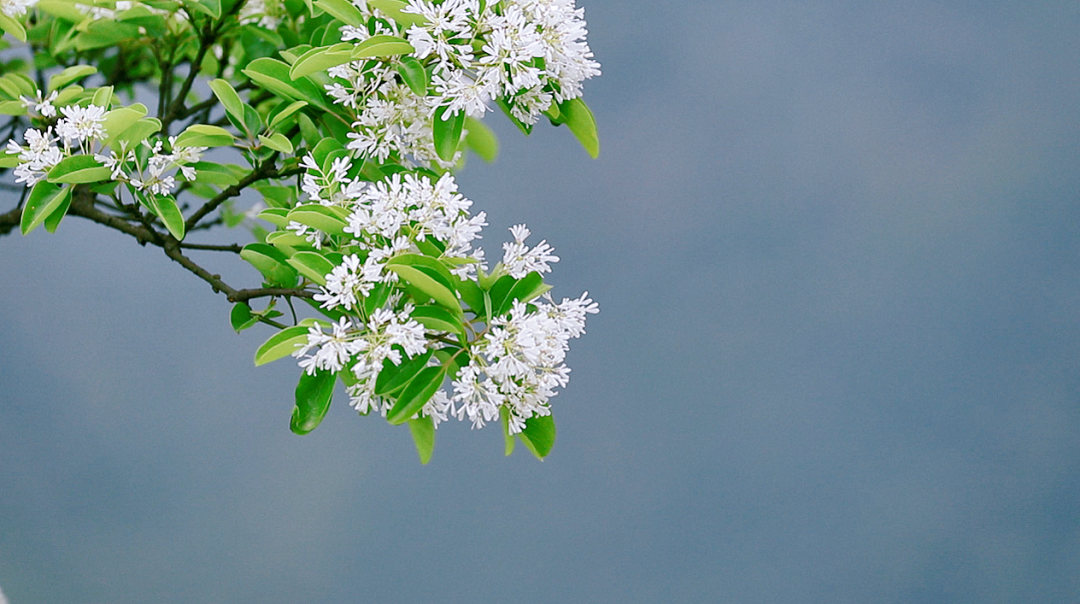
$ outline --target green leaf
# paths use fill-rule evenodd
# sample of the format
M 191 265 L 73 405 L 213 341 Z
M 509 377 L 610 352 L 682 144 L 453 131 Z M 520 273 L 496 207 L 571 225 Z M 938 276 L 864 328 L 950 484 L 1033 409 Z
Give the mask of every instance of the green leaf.
M 321 423 L 327 412 L 331 401 L 336 378 L 334 373 L 326 371 L 318 371 L 313 375 L 302 373 L 295 392 L 296 402 L 290 423 L 290 430 L 299 435 L 304 435 L 312 431 Z
M 55 233 L 60 223 L 65 216 L 70 206 L 72 197 L 71 195 L 67 195 L 59 206 L 46 217 L 44 224 L 46 231 L 50 233 Z
M 297 118 L 303 140 L 309 147 L 313 147 L 318 144 L 322 137 L 314 123 L 306 114 L 301 113 Z
M 485 161 L 490 163 L 495 160 L 498 154 L 498 141 L 493 131 L 478 119 L 467 117 L 465 121 L 466 139 L 466 145 Z
M 275 133 L 268 137 L 261 135 L 257 136 L 262 145 L 279 152 L 289 154 L 293 153 L 293 146 L 286 136 L 280 133 Z
M 416 306 L 410 316 L 418 322 L 430 329 L 437 331 L 443 331 L 461 335 L 462 339 L 465 340 L 464 325 L 458 317 L 442 307 L 430 305 Z
M 251 62 L 242 72 L 262 87 L 283 97 L 294 100 L 303 100 L 325 111 L 331 111 L 330 107 L 326 101 L 324 92 L 319 86 L 309 80 L 301 79 L 293 81 L 289 74 L 290 66 L 283 62 L 264 57 Z
M 509 103 L 502 97 L 495 100 L 497 104 L 506 116 L 527 136 L 531 134 L 533 127 L 531 124 L 524 123 L 515 117 L 512 112 Z
M 70 83 L 87 76 L 97 73 L 97 69 L 93 66 L 89 65 L 76 65 L 68 68 L 57 74 L 52 75 L 49 80 L 48 87 L 50 91 L 56 91 Z
M 105 167 L 91 155 L 74 155 L 63 160 L 51 169 L 48 174 L 48 182 L 59 183 L 68 183 L 72 184 L 97 182 L 111 179 L 111 170 Z
M 113 86 L 105 86 L 96 90 L 92 98 L 91 104 L 108 109 L 110 106 L 113 95 Z
M 509 411 L 504 407 L 500 407 L 500 417 L 503 431 L 505 446 L 505 456 L 510 456 L 514 450 L 516 441 L 514 435 L 509 432 Z
M 153 211 L 163 222 L 171 235 L 178 240 L 182 240 L 185 235 L 185 223 L 184 218 L 175 200 L 172 196 L 156 196 L 150 195 L 149 200 L 150 204 Z
M 103 20 L 90 23 L 86 30 L 74 37 L 75 49 L 82 51 L 117 46 L 121 42 L 142 37 L 137 25 L 110 20 Z
M 245 105 L 239 95 L 228 81 L 221 79 L 216 79 L 209 82 L 209 86 L 227 113 L 233 117 L 238 123 L 243 123 L 244 117 L 244 109 Z
M 426 367 L 404 388 L 397 401 L 388 414 L 387 419 L 392 425 L 399 425 L 411 419 L 431 398 L 441 385 L 445 375 L 445 367 L 440 366 L 436 367 Z
M 260 271 L 271 285 L 285 287 L 293 287 L 296 283 L 297 275 L 296 270 L 289 265 L 284 254 L 270 245 L 262 243 L 253 243 L 245 246 L 241 253 L 241 257 Z
M 343 23 L 355 27 L 362 27 L 366 26 L 365 19 L 356 6 L 347 0 L 315 0 L 314 5 L 320 8 Z
M 595 119 L 590 109 L 579 97 L 559 104 L 560 118 L 569 128 L 592 158 L 597 158 L 600 151 L 600 146 Z
M 426 465 L 430 461 L 433 451 L 435 443 L 435 426 L 433 420 L 429 415 L 415 419 L 410 419 L 408 424 L 422 465 Z
M 320 204 L 309 203 L 301 205 L 290 211 L 288 215 L 289 219 L 332 235 L 345 235 L 344 228 L 348 225 L 346 210 L 337 206 L 324 206 Z
M 408 87 L 419 96 L 426 96 L 428 91 L 428 75 L 422 64 L 415 58 L 411 56 L 403 56 L 397 63 L 395 67 Z
M 0 102 L 0 115 L 20 116 L 27 114 L 27 108 L 21 101 L 15 100 L 7 101 Z
M 539 459 L 543 460 L 550 452 L 554 444 L 556 436 L 556 430 L 554 420 L 550 414 L 546 416 L 535 416 L 526 420 L 526 427 L 518 436 L 526 447 Z
M 307 325 L 302 324 L 284 329 L 273 335 L 261 346 L 257 350 L 255 356 L 255 365 L 260 366 L 285 357 L 291 355 L 298 347 L 307 344 L 309 330 Z
M 371 8 L 377 9 L 392 19 L 399 24 L 407 28 L 413 25 L 421 25 L 427 22 L 425 18 L 418 14 L 402 12 L 408 3 L 398 0 L 368 0 L 367 4 Z
M 304 236 L 300 236 L 293 232 L 285 230 L 280 230 L 269 234 L 266 238 L 266 242 L 278 246 L 288 246 L 292 247 L 299 246 L 311 246 Z
M 21 219 L 21 231 L 24 236 L 31 232 L 44 222 L 46 218 L 62 205 L 70 200 L 71 192 L 71 187 L 60 187 L 45 181 L 40 181 L 32 189 L 23 208 Z
M 471 280 L 460 280 L 457 285 L 457 289 L 463 301 L 478 315 L 483 315 L 485 311 L 484 297 L 484 293 L 476 282 Z
M 307 101 L 295 101 L 273 114 L 273 116 L 270 120 L 269 127 L 274 128 L 279 124 L 283 122 L 295 113 L 307 105 Z
M 116 148 L 115 143 L 127 142 L 129 148 L 141 143 L 154 133 L 158 132 L 161 128 L 161 122 L 156 118 L 142 118 L 113 138 L 109 143 L 110 147 Z
M 400 37 L 385 35 L 375 35 L 354 46 L 351 53 L 351 60 L 355 60 L 367 58 L 375 58 L 400 55 L 415 52 L 415 48 L 406 40 Z
M 436 260 L 416 254 L 404 254 L 390 259 L 386 265 L 387 269 L 395 272 L 402 279 L 456 314 L 461 314 L 461 308 L 456 296 L 454 282 L 459 279 L 452 277 L 446 267 Z
M 391 395 L 406 387 L 419 373 L 427 364 L 433 354 L 433 350 L 429 350 L 423 354 L 404 360 L 401 365 L 395 365 L 388 359 L 384 360 L 382 368 L 376 377 L 375 394 L 381 396 Z
M 76 7 L 74 2 L 59 0 L 40 0 L 35 7 L 61 19 L 74 23 L 82 23 L 88 16 Z
M 190 165 L 196 170 L 196 182 L 221 186 L 229 186 L 238 184 L 239 180 L 235 174 L 226 166 L 219 164 L 201 161 Z
M 26 42 L 26 31 L 22 24 L 18 21 L 1 12 L 0 13 L 0 29 L 3 29 L 6 33 L 10 34 L 21 42 Z
M 105 114 L 103 126 L 106 136 L 107 145 L 117 137 L 141 119 L 147 114 L 147 108 L 141 104 L 137 103 L 129 107 L 122 107 L 112 110 Z
M 465 118 L 464 110 L 453 115 L 447 116 L 448 106 L 440 106 L 435 110 L 433 124 L 434 143 L 438 156 L 445 161 L 452 161 L 459 145 Z
M 230 132 L 218 126 L 199 124 L 193 124 L 186 129 L 176 138 L 173 148 L 190 147 L 210 147 L 231 146 L 236 138 Z
M 300 273 L 319 285 L 324 286 L 326 282 L 325 276 L 333 271 L 335 265 L 320 253 L 312 251 L 297 251 L 292 257 L 288 258 L 287 262 Z
M 284 228 L 291 222 L 287 217 L 288 213 L 288 209 L 273 207 L 262 210 L 256 217 L 270 222 L 276 226 Z
M 531 272 L 521 279 L 516 281 L 499 304 L 495 309 L 495 315 L 501 315 L 510 311 L 515 300 L 519 300 L 527 303 L 551 289 L 551 287 L 543 282 L 543 278 L 541 274 L 537 272 Z M 493 287 L 493 305 L 495 291 Z
M 250 306 L 242 301 L 233 306 L 230 316 L 230 321 L 233 329 L 238 333 L 243 330 L 248 328 L 258 322 L 258 318 L 252 314 Z
M 332 46 L 313 48 L 299 57 L 290 68 L 289 75 L 291 79 L 295 80 L 313 73 L 325 71 L 330 68 L 352 61 L 353 44 L 347 43 L 340 43 Z

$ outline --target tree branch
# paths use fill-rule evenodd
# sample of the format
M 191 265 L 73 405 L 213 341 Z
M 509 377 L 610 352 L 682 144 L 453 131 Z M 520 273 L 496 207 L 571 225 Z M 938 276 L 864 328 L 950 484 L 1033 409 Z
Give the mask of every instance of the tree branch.
M 185 223 L 186 229 L 190 231 L 203 217 L 212 212 L 228 199 L 240 195 L 243 189 L 257 181 L 272 178 L 284 178 L 300 172 L 302 168 L 297 168 L 290 170 L 279 171 L 275 165 L 279 153 L 275 152 L 235 185 L 231 185 L 215 197 L 207 202 L 189 217 Z

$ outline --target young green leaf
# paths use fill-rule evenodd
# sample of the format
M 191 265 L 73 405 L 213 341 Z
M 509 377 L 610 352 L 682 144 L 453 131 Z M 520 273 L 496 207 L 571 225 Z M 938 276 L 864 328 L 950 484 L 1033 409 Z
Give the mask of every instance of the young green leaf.
M 74 65 L 63 70 L 62 72 L 52 75 L 49 80 L 48 87 L 50 91 L 56 91 L 70 83 L 87 76 L 97 73 L 96 67 L 89 65 Z
M 466 139 L 467 146 L 485 161 L 490 163 L 495 160 L 498 154 L 498 141 L 493 131 L 489 128 L 481 121 L 471 117 L 467 117 L 465 121 Z
M 244 103 L 239 95 L 228 81 L 223 79 L 215 79 L 210 82 L 209 85 L 214 94 L 222 105 L 227 113 L 240 123 L 243 123 L 244 115 Z
M 118 149 L 120 143 L 128 142 L 128 147 L 131 148 L 141 143 L 151 135 L 157 132 L 161 129 L 161 122 L 156 118 L 142 118 L 109 140 L 109 146 L 114 149 Z
M 365 19 L 356 6 L 347 0 L 315 0 L 314 5 L 328 13 L 343 23 L 355 27 L 362 27 L 366 26 Z
M 231 133 L 223 128 L 217 126 L 200 124 L 193 124 L 183 131 L 176 139 L 173 148 L 188 147 L 216 147 L 232 145 L 235 139 Z
M 269 124 L 270 128 L 274 128 L 289 118 L 298 111 L 307 105 L 307 101 L 295 101 L 280 109 L 272 112 L 273 117 L 270 120 Z
M 23 208 L 20 227 L 23 235 L 30 233 L 40 225 L 56 210 L 70 200 L 71 192 L 71 187 L 59 187 L 46 181 L 39 181 L 32 189 Z
M 543 460 L 550 452 L 554 444 L 556 436 L 556 430 L 554 421 L 551 415 L 545 416 L 535 416 L 526 420 L 525 429 L 518 435 L 522 442 L 538 459 Z
M 298 251 L 286 261 L 301 274 L 307 277 L 318 285 L 322 286 L 326 284 L 325 276 L 331 272 L 335 266 L 332 262 L 318 252 L 310 251 Z
M 288 217 L 290 221 L 295 221 L 305 225 L 333 235 L 345 235 L 344 229 L 348 224 L 344 208 L 336 206 L 325 206 L 313 203 L 308 203 L 299 206 L 289 212 Z
M 367 58 L 374 58 L 400 55 L 415 52 L 414 47 L 406 40 L 398 37 L 386 35 L 375 35 L 354 46 L 351 53 L 351 60 L 357 60 Z
M 293 411 L 290 423 L 290 430 L 300 436 L 309 433 L 319 425 L 325 416 L 330 405 L 336 378 L 334 373 L 326 371 L 318 371 L 313 375 L 302 373 L 295 392 L 296 404 Z
M 426 465 L 430 461 L 435 444 L 435 426 L 432 418 L 427 416 L 414 419 L 410 419 L 408 424 L 422 465 Z
M 270 222 L 276 226 L 284 228 L 291 222 L 288 218 L 288 210 L 284 208 L 271 207 L 263 210 L 256 217 Z
M 264 146 L 279 152 L 287 154 L 293 153 L 293 147 L 291 143 L 285 135 L 279 133 L 275 133 L 268 137 L 261 135 L 258 136 L 259 141 Z
M 136 123 L 147 114 L 147 108 L 139 102 L 129 107 L 120 107 L 105 114 L 103 126 L 106 136 L 106 144 L 109 144 L 114 139 Z
M 26 42 L 26 31 L 21 23 L 4 13 L 0 11 L 0 29 L 11 35 L 21 42 Z
M 273 335 L 261 346 L 257 350 L 253 361 L 257 367 L 290 355 L 300 346 L 306 344 L 308 340 L 308 326 L 302 324 L 284 329 Z
M 292 65 L 289 72 L 289 76 L 293 80 L 315 73 L 327 70 L 332 67 L 350 62 L 352 60 L 353 43 L 340 43 L 327 47 L 312 48 L 299 57 Z
M 392 425 L 399 425 L 406 422 L 422 408 L 431 398 L 441 385 L 445 375 L 445 367 L 439 366 L 437 367 L 425 367 L 405 388 L 399 396 L 397 401 L 388 414 L 387 419 Z
M 464 326 L 460 319 L 455 315 L 442 307 L 430 305 L 422 305 L 416 307 L 411 314 L 411 317 L 426 327 L 433 330 L 458 334 L 465 339 Z
M 460 305 L 452 289 L 448 288 L 443 282 L 431 274 L 415 266 L 399 265 L 392 265 L 388 264 L 387 269 L 394 272 L 407 283 L 433 299 L 438 303 L 451 310 L 456 308 L 460 313 Z
M 436 150 L 439 157 L 446 161 L 452 161 L 460 143 L 465 117 L 464 110 L 452 115 L 446 115 L 449 110 L 448 106 L 440 106 L 435 110 L 433 122 L 433 133 Z
M 297 277 L 296 270 L 289 265 L 286 256 L 280 251 L 269 245 L 262 243 L 253 243 L 245 246 L 240 255 L 262 273 L 269 283 L 275 286 L 290 287 L 295 285 Z

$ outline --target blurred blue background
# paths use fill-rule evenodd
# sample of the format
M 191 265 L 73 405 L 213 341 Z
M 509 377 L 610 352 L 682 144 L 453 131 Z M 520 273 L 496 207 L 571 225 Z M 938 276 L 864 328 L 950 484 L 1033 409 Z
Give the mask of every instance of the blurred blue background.
M 339 398 L 322 427 L 304 438 L 287 431 L 297 370 L 289 360 L 256 369 L 250 359 L 268 331 L 231 332 L 226 301 L 159 252 L 74 218 L 56 232 L 0 238 L 0 584 L 11 603 L 662 602 L 1080 602 L 1080 4 L 1073 2 L 679 2 L 587 0 L 588 37 L 605 74 L 585 87 L 601 129 L 602 157 L 591 162 L 566 130 L 542 127 L 525 139 L 498 114 L 488 117 L 504 145 L 495 165 L 472 161 L 460 177 L 462 191 L 490 216 L 485 248 L 495 252 L 512 224 L 525 222 L 562 257 L 551 278 L 558 298 L 588 291 L 602 307 L 571 351 L 572 383 L 553 403 L 560 431 L 554 453 L 542 464 L 521 449 L 504 459 L 500 432 L 453 422 L 440 429 L 433 462 L 421 467 L 407 431 L 356 415 Z M 231 281 L 253 283 L 255 272 L 233 259 L 201 254 Z

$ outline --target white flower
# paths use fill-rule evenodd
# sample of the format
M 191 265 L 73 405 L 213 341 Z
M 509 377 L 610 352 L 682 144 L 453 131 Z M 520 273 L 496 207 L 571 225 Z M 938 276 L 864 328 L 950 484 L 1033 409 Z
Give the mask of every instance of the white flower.
M 503 243 L 504 252 L 503 263 L 512 277 L 521 278 L 533 271 L 543 273 L 550 271 L 549 263 L 558 262 L 559 258 L 552 254 L 554 248 L 542 240 L 538 245 L 530 249 L 523 243 L 530 234 L 529 229 L 523 224 L 511 227 L 511 232 L 515 240 L 513 243 Z
M 36 99 L 30 99 L 26 97 L 19 97 L 25 107 L 34 111 L 45 117 L 55 117 L 57 113 L 56 108 L 51 104 L 58 96 L 59 92 L 54 90 L 46 98 L 42 98 L 41 92 L 37 90 Z
M 318 369 L 336 373 L 343 370 L 353 355 L 359 353 L 363 348 L 360 332 L 354 331 L 352 321 L 343 317 L 337 322 L 331 324 L 332 334 L 326 334 L 318 323 L 309 327 L 308 339 L 307 343 L 297 348 L 291 355 L 300 359 L 299 364 L 309 375 L 314 375 Z M 308 354 L 314 349 L 314 354 Z
M 59 110 L 65 117 L 56 124 L 56 133 L 68 144 L 75 142 L 79 143 L 90 140 L 101 140 L 105 138 L 105 133 L 103 127 L 105 108 L 91 104 L 85 108 L 74 105 L 63 107 Z
M 18 19 L 26 14 L 27 10 L 37 4 L 37 0 L 0 0 L 0 12 L 9 17 Z

